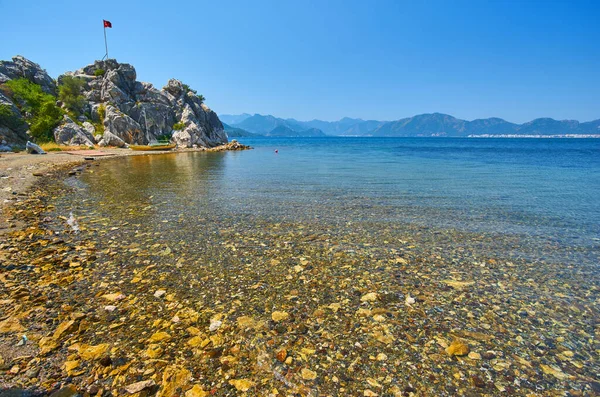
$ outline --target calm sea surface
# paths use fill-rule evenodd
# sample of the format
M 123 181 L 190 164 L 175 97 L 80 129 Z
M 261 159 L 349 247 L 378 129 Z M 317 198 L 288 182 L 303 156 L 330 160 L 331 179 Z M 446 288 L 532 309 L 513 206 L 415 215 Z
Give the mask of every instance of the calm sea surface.
M 252 151 L 220 153 L 195 153 L 127 159 L 104 163 L 99 173 L 86 176 L 91 191 L 101 195 L 128 196 L 115 201 L 134 200 L 150 204 L 165 203 L 159 212 L 162 218 L 175 217 L 184 212 L 196 214 L 206 210 L 213 213 L 246 214 L 287 221 L 318 220 L 335 224 L 342 222 L 407 223 L 434 229 L 454 229 L 458 231 L 516 236 L 524 243 L 506 249 L 509 254 L 524 255 L 534 259 L 552 258 L 567 261 L 596 261 L 600 243 L 600 139 L 478 139 L 376 138 L 265 138 L 240 140 L 256 148 Z M 125 169 L 119 165 L 122 160 L 130 163 Z

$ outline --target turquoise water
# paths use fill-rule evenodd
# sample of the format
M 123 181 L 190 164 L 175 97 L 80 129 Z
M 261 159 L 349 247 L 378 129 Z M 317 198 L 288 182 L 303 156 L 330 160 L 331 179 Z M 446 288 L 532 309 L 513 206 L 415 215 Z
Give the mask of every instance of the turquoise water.
M 229 204 L 242 212 L 249 205 L 264 212 L 295 217 L 312 214 L 311 205 L 335 207 L 340 211 L 324 211 L 331 216 L 348 218 L 347 210 L 355 217 L 376 221 L 400 221 L 435 227 L 450 227 L 468 231 L 520 234 L 562 244 L 570 244 L 598 249 L 600 233 L 600 141 L 591 139 L 487 139 L 353 138 L 279 139 L 247 139 L 242 141 L 255 147 L 253 151 L 226 155 L 220 173 L 223 193 L 231 198 Z
M 128 196 L 120 201 L 141 200 L 140 204 L 170 203 L 161 207 L 160 217 L 175 217 L 183 212 L 200 216 L 204 213 L 255 216 L 275 221 L 318 221 L 333 225 L 349 222 L 369 222 L 378 225 L 403 223 L 434 229 L 486 234 L 491 241 L 511 237 L 511 244 L 488 249 L 533 259 L 596 263 L 600 244 L 600 139 L 484 139 L 418 138 L 329 138 L 265 138 L 240 140 L 256 148 L 250 151 L 218 153 L 190 153 L 153 157 L 143 156 L 103 163 L 100 173 L 88 177 L 93 193 Z M 128 161 L 129 165 L 121 168 L 120 161 Z M 108 185 L 97 180 L 103 175 L 104 180 Z

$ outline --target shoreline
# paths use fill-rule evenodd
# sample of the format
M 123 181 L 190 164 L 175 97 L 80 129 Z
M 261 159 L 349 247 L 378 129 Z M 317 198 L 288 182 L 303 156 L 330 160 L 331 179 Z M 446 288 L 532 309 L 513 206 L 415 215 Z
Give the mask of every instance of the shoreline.
M 95 156 L 87 149 L 84 154 L 75 154 L 67 152 L 49 152 L 44 155 L 35 155 L 24 152 L 14 153 L 0 153 L 0 236 L 15 227 L 9 224 L 6 216 L 7 208 L 27 198 L 28 193 L 37 181 L 65 168 L 75 167 L 107 159 L 136 156 L 173 154 L 195 152 L 214 152 L 234 150 L 245 150 L 251 147 L 243 145 L 234 140 L 226 144 L 211 148 L 182 148 L 166 151 L 136 151 L 119 148 L 100 148 L 95 150 L 99 153 Z

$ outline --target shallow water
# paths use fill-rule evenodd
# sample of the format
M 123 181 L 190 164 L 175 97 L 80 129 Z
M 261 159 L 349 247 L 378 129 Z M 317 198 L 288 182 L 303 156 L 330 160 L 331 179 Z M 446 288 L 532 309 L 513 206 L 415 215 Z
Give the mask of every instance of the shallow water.
M 182 213 L 198 216 L 204 213 L 240 216 L 251 214 L 268 220 L 300 222 L 317 219 L 334 224 L 362 221 L 378 223 L 408 223 L 426 227 L 520 238 L 520 247 L 506 247 L 504 252 L 489 252 L 495 254 L 594 265 L 600 248 L 600 141 L 579 139 L 466 139 L 356 138 L 280 139 L 246 140 L 255 147 L 253 151 L 212 154 L 192 153 L 154 157 L 136 157 L 105 163 L 99 173 L 88 175 L 82 180 L 90 185 L 91 200 L 113 197 L 117 203 L 126 201 L 131 205 L 153 205 L 162 219 L 173 219 Z
M 162 345 L 161 360 L 182 363 L 219 395 L 234 395 L 239 384 L 228 379 L 247 379 L 259 396 L 275 388 L 304 395 L 462 395 L 505 392 L 521 395 L 532 393 L 591 393 L 598 370 L 598 283 L 600 163 L 600 140 L 506 140 L 325 138 L 247 140 L 255 150 L 223 153 L 185 153 L 106 160 L 67 181 L 68 194 L 55 194 L 52 216 L 74 214 L 82 231 L 76 235 L 52 223 L 77 247 L 92 243 L 99 254 L 92 266 L 85 268 L 102 293 L 118 291 L 126 297 L 107 322 L 96 324 L 94 343 L 108 340 L 125 350 L 140 374 L 156 362 L 137 360 L 148 346 L 143 341 L 160 328 L 168 331 L 173 339 Z M 454 339 L 466 342 L 472 355 L 458 358 L 446 350 Z M 208 345 L 196 347 L 189 325 L 197 328 Z M 166 289 L 171 299 L 163 303 L 152 295 L 156 289 Z M 115 321 L 125 322 L 127 327 L 111 327 Z M 103 311 L 95 302 L 86 309 Z

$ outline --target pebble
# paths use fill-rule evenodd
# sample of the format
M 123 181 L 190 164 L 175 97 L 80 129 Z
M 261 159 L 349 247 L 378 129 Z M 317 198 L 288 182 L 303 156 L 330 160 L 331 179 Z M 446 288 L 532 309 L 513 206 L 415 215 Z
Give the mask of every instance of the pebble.
M 462 342 L 458 340 L 454 340 L 446 349 L 446 353 L 451 356 L 464 356 L 468 354 L 469 352 L 469 346 Z

